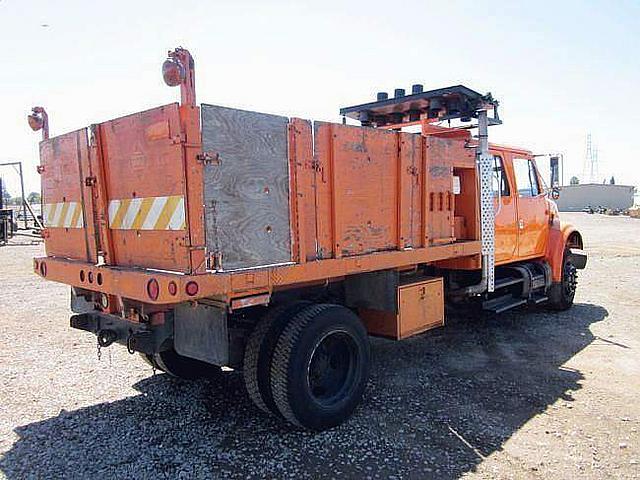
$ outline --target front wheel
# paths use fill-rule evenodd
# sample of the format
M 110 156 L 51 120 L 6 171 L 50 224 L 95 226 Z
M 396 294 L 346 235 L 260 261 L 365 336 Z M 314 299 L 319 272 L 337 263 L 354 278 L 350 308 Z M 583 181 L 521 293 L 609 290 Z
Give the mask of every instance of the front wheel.
M 570 262 L 569 250 L 565 250 L 563 257 L 563 262 L 562 277 L 560 282 L 552 284 L 549 290 L 549 307 L 555 310 L 561 311 L 569 309 L 573 304 L 577 286 L 577 267 Z
M 283 417 L 296 426 L 318 431 L 339 425 L 350 416 L 361 400 L 369 375 L 370 351 L 366 330 L 357 316 L 348 309 L 339 305 L 322 304 L 307 307 L 292 318 L 278 340 L 271 365 L 271 388 L 276 405 Z

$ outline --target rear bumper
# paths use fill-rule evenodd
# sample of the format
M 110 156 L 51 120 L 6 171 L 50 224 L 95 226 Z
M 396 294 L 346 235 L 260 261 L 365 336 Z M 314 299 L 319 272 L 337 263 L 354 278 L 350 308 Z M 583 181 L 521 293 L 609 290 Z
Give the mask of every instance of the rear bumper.
M 578 269 L 585 269 L 587 262 L 587 255 L 585 251 L 581 249 L 571 248 L 569 251 L 569 261 Z
M 49 257 L 34 258 L 34 272 L 45 279 L 62 283 L 75 287 L 118 296 L 150 304 L 167 305 L 196 300 L 206 296 L 211 297 L 215 291 L 222 293 L 228 291 L 230 281 L 228 276 L 212 274 L 202 275 L 187 275 L 176 273 L 137 269 L 129 269 L 106 266 L 98 266 L 85 262 Z M 147 286 L 152 279 L 158 282 L 158 296 L 154 299 L 149 295 Z M 187 291 L 187 286 L 191 281 L 197 284 L 197 293 L 190 295 Z

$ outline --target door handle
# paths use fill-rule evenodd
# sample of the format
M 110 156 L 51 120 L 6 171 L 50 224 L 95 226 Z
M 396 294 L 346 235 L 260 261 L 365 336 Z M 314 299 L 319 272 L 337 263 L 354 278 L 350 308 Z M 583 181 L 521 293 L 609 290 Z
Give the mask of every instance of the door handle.
M 525 226 L 524 220 L 523 219 L 519 219 L 518 222 L 518 228 L 521 230 L 523 230 Z

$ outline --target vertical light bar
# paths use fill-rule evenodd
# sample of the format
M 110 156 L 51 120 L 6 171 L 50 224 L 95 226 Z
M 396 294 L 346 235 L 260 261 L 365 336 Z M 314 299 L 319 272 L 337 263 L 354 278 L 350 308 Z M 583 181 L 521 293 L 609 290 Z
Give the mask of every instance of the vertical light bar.
M 492 189 L 493 159 L 489 152 L 488 131 L 488 121 L 487 110 L 480 110 L 478 113 L 478 135 L 479 139 L 478 150 L 478 167 L 480 179 L 480 203 L 481 225 L 481 251 L 486 272 L 487 278 L 487 292 L 494 292 L 495 276 L 495 231 L 494 202 Z

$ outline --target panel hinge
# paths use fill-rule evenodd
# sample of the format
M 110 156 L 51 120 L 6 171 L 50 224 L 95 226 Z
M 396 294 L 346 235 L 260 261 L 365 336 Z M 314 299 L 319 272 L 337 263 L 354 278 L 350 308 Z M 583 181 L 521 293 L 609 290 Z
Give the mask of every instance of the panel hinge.
M 208 262 L 208 270 L 218 271 L 222 270 L 222 252 L 218 251 L 210 253 L 207 258 Z
M 95 186 L 97 182 L 97 178 L 94 176 L 90 176 L 85 178 L 85 185 L 88 187 L 93 187 Z
M 35 167 L 38 174 L 42 174 L 45 170 L 45 166 L 43 165 L 39 165 Z
M 206 165 L 208 164 L 219 165 L 221 162 L 220 157 L 218 152 L 212 152 L 208 151 L 206 152 L 200 153 L 196 155 L 197 160 L 201 162 Z

